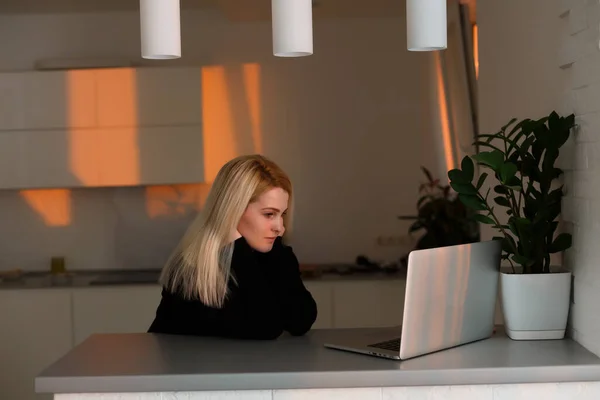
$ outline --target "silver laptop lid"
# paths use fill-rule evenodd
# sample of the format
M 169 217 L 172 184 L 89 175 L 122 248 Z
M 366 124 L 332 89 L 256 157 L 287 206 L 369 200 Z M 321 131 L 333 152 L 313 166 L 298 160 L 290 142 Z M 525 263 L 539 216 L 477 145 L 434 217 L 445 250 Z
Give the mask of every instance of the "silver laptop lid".
M 400 358 L 409 358 L 489 337 L 493 331 L 501 258 L 501 243 L 497 240 L 468 244 L 413 251 L 409 254 L 400 354 Z

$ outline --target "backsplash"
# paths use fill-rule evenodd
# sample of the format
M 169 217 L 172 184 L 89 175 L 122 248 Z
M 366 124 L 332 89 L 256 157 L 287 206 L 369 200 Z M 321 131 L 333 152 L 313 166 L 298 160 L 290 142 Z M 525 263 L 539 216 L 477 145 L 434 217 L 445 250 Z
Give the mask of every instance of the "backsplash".
M 209 184 L 185 185 L 88 189 L 57 189 L 22 191 L 5 190 L 0 192 L 0 218 L 3 222 L 0 226 L 0 270 L 19 268 L 31 271 L 49 270 L 51 256 L 65 256 L 67 270 L 122 269 L 161 268 L 175 245 L 205 200 L 209 190 Z

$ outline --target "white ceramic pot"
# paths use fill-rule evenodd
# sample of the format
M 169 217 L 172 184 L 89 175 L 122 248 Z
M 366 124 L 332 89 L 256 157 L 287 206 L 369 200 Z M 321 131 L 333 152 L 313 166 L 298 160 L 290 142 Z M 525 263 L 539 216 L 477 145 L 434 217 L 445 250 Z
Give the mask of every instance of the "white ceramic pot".
M 561 272 L 545 274 L 515 274 L 501 272 L 501 299 L 506 333 L 512 340 L 537 340 L 564 339 L 570 304 L 571 280 L 571 272 Z

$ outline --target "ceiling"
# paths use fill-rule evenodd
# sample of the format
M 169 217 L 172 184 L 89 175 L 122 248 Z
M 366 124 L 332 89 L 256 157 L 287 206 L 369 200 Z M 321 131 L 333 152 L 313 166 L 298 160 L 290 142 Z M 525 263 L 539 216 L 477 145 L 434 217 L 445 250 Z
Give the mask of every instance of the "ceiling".
M 140 0 L 0 0 L 0 13 L 58 13 L 81 12 L 103 12 L 126 11 L 135 11 L 139 10 L 139 4 Z M 201 8 L 214 7 L 218 0 L 180 0 L 181 9 L 196 9 Z
M 139 0 L 0 0 L 0 13 L 6 14 L 17 13 L 50 13 L 135 11 L 139 10 Z M 335 17 L 339 18 L 366 17 L 389 17 L 397 16 L 401 17 L 405 15 L 405 1 L 401 0 L 313 0 L 314 6 L 313 15 L 315 19 Z M 223 12 L 227 18 L 233 21 L 254 21 L 270 19 L 271 0 L 180 0 L 182 10 L 215 8 Z M 474 20 L 475 12 L 475 0 L 458 0 L 471 6 L 472 20 Z
M 313 0 L 313 19 L 337 17 L 340 18 L 402 16 L 405 14 L 405 1 L 391 0 Z M 271 0 L 218 0 L 219 6 L 230 19 L 236 21 L 261 20 L 268 20 L 271 16 Z

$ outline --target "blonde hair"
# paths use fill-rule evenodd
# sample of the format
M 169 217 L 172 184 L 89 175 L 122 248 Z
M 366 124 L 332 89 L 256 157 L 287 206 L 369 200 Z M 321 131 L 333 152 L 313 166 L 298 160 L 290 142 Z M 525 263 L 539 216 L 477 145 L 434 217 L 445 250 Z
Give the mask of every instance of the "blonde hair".
M 220 169 L 208 195 L 205 205 L 191 224 L 167 261 L 162 271 L 159 282 L 170 292 L 179 292 L 187 299 L 198 298 L 204 305 L 221 308 L 228 293 L 228 283 L 231 273 L 230 269 L 234 245 L 231 237 L 248 205 L 253 202 L 266 191 L 273 188 L 281 188 L 289 194 L 288 211 L 284 217 L 286 232 L 290 229 L 292 201 L 292 186 L 289 178 L 282 169 L 269 159 L 261 155 L 244 155 L 231 160 Z

